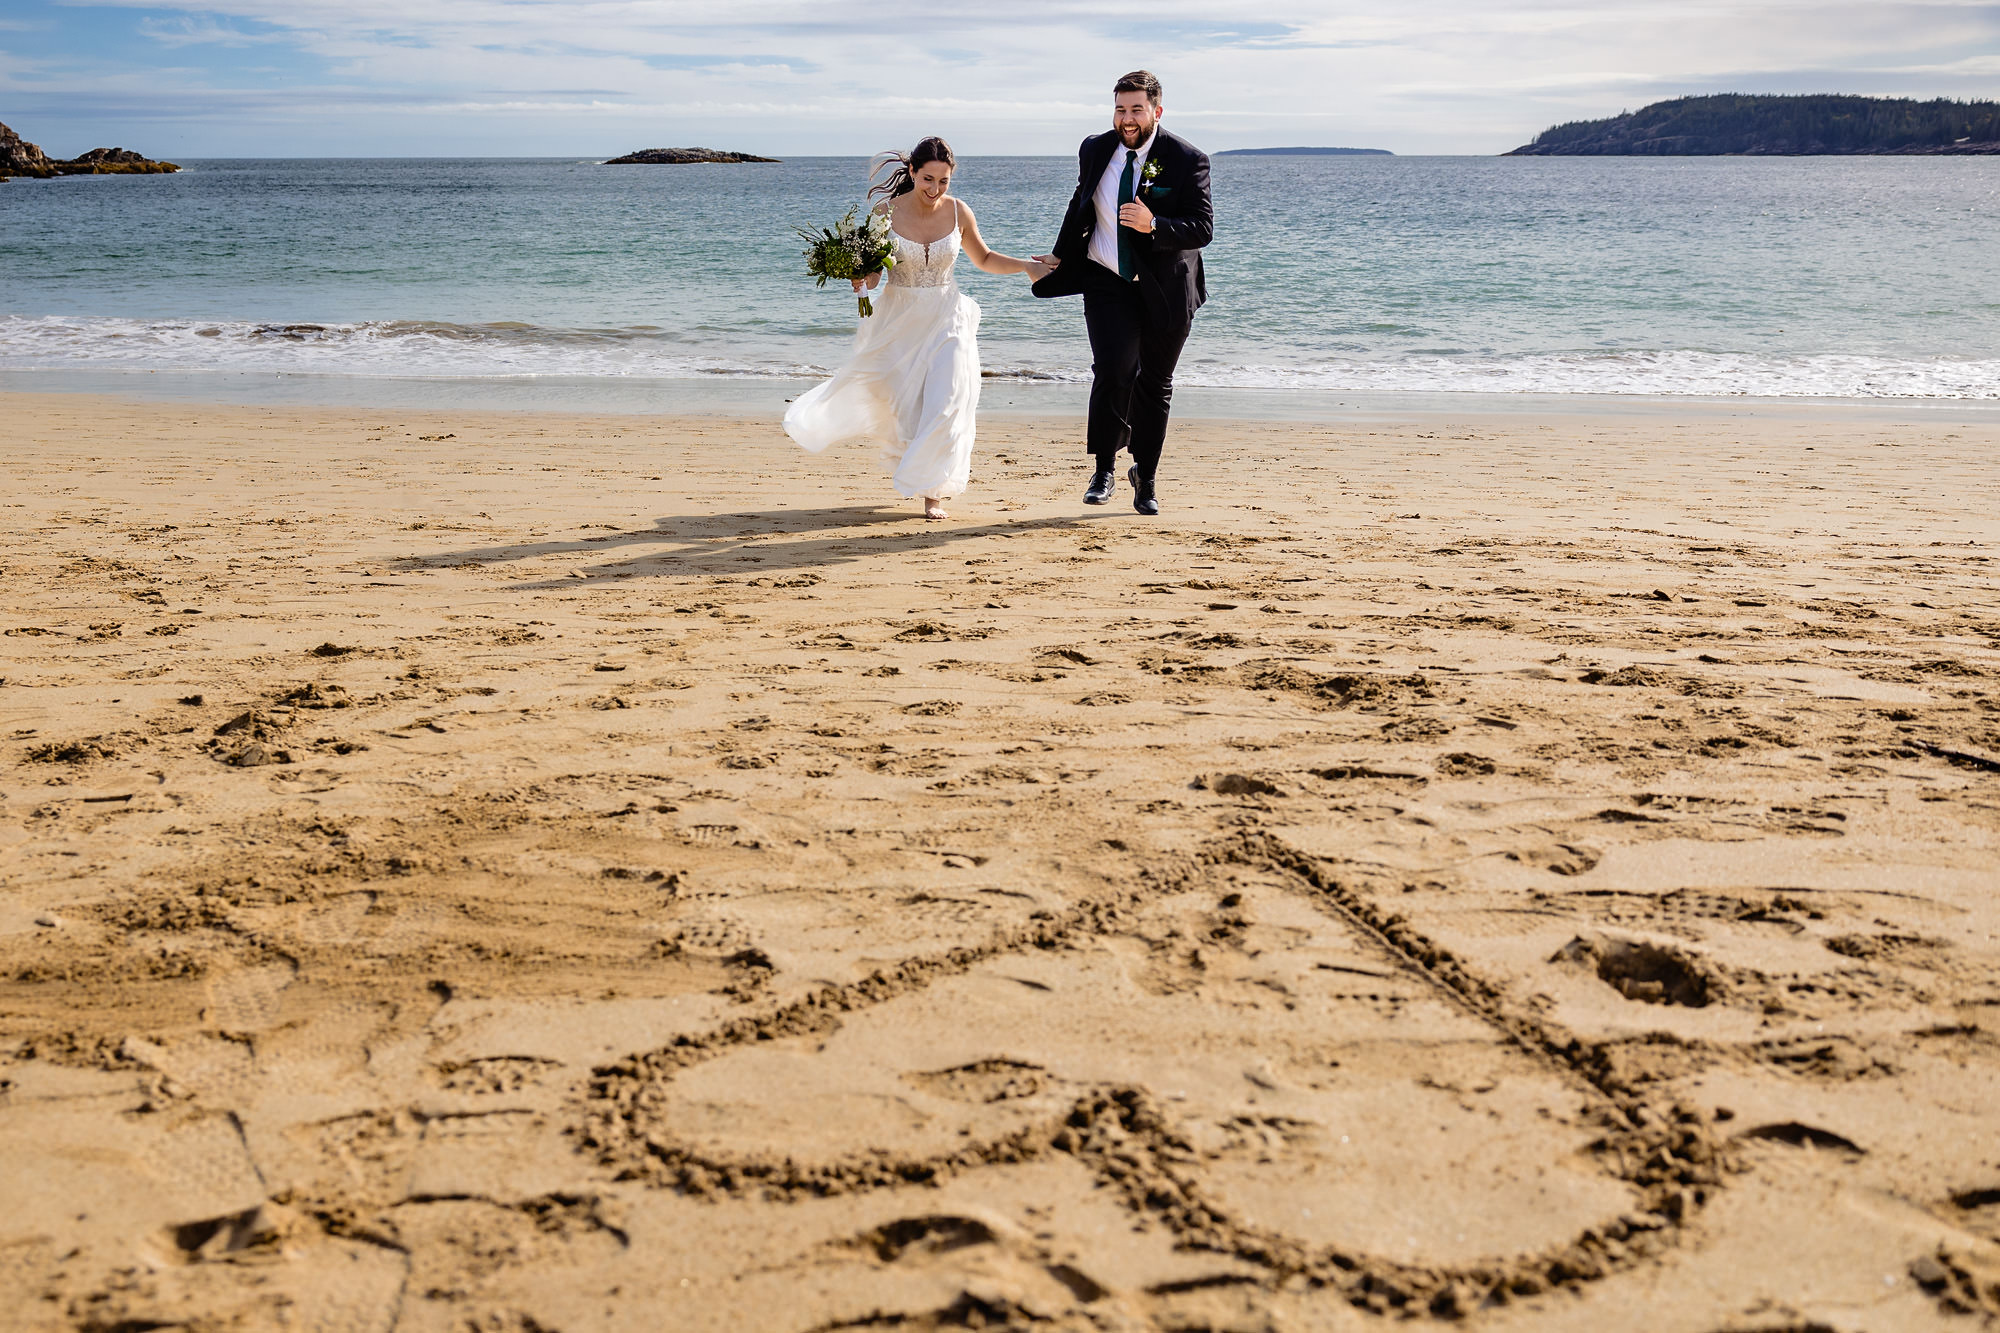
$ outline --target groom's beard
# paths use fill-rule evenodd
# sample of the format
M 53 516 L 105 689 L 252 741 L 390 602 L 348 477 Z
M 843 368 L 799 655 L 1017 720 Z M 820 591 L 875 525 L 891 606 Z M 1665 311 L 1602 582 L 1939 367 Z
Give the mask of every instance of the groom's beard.
M 1143 126 L 1125 127 L 1117 127 L 1120 135 L 1121 141 L 1127 148 L 1135 149 L 1142 144 L 1155 127 L 1152 123 Z

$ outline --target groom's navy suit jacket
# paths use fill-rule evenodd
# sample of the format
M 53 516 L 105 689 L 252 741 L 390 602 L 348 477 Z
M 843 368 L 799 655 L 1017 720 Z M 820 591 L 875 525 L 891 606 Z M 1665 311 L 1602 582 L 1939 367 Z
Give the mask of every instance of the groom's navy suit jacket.
M 1196 310 L 1207 300 L 1200 249 L 1210 243 L 1213 229 L 1208 156 L 1163 128 L 1157 130 L 1149 161 L 1161 164 L 1152 181 L 1135 182 L 1137 199 L 1155 214 L 1152 234 L 1133 233 L 1137 283 L 1149 318 L 1184 337 Z M 1079 181 L 1052 252 L 1062 263 L 1031 288 L 1036 297 L 1057 297 L 1082 293 L 1100 277 L 1088 253 L 1089 239 L 1097 224 L 1094 194 L 1105 170 L 1122 144 L 1115 129 L 1083 140 L 1079 154 Z

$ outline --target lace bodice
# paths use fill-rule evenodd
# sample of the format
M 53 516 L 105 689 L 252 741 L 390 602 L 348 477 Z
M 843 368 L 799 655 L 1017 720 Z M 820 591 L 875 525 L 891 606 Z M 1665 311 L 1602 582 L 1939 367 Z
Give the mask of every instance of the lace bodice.
M 896 287 L 940 287 L 952 284 L 954 264 L 960 249 L 960 233 L 956 226 L 944 239 L 925 244 L 911 241 L 892 229 L 891 234 L 895 245 L 896 263 L 885 276 L 886 285 Z M 954 200 L 954 221 L 956 221 L 956 204 Z

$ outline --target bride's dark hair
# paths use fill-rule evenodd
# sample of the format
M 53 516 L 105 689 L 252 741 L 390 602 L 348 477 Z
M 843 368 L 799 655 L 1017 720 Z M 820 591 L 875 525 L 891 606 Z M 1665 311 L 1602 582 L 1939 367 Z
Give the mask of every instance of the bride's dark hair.
M 872 186 L 868 193 L 870 198 L 879 196 L 889 201 L 915 189 L 913 174 L 927 164 L 941 163 L 949 169 L 955 169 L 956 161 L 951 146 L 940 137 L 932 136 L 921 140 L 909 154 L 892 151 L 880 154 L 871 162 L 871 181 L 892 167 L 887 178 Z

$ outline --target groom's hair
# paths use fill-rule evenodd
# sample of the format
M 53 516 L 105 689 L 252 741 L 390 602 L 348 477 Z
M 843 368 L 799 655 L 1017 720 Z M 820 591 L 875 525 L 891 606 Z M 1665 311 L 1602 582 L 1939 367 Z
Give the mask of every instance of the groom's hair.
M 1121 76 L 1116 82 L 1113 89 L 1114 94 L 1128 92 L 1140 92 L 1146 95 L 1150 103 L 1156 108 L 1160 105 L 1162 94 L 1162 87 L 1158 78 L 1148 70 L 1140 69 Z

